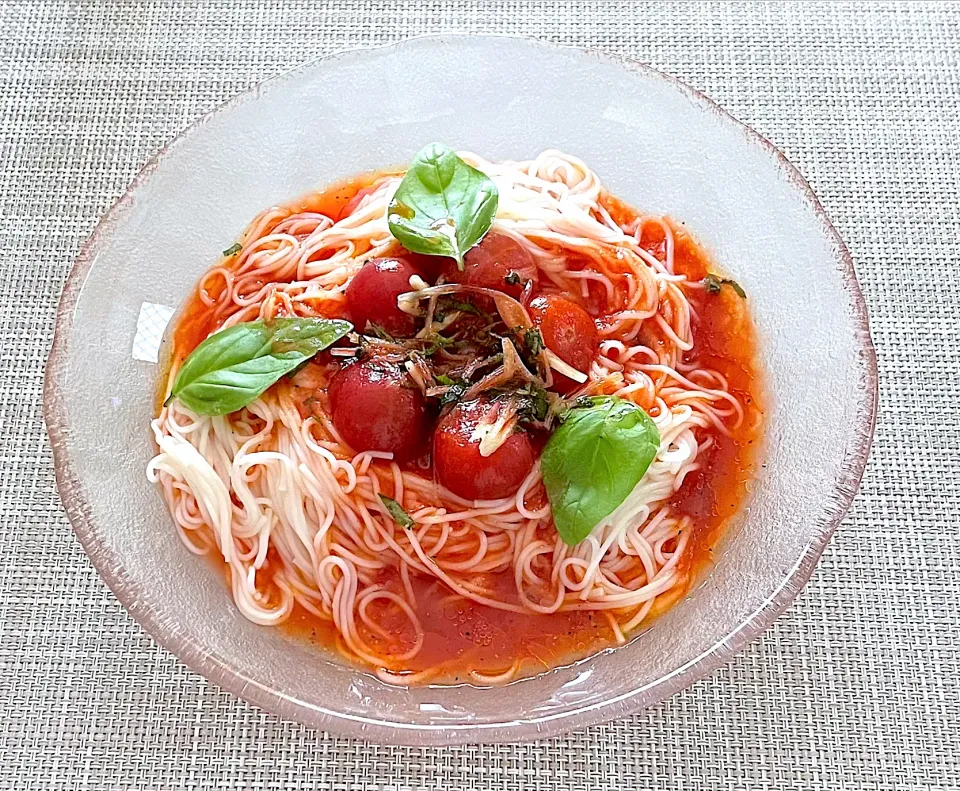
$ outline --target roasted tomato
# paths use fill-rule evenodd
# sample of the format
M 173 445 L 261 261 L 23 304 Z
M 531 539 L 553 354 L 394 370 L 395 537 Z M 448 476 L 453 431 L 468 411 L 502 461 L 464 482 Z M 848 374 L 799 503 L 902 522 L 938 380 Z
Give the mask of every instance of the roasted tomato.
M 463 271 L 459 270 L 454 259 L 444 259 L 443 272 L 448 281 L 492 289 L 506 293 L 516 298 L 520 297 L 527 282 L 532 282 L 531 288 L 536 285 L 538 277 L 537 266 L 531 254 L 518 242 L 506 235 L 491 233 L 465 255 Z
M 393 453 L 397 460 L 411 459 L 423 446 L 428 425 L 426 405 L 422 394 L 399 364 L 382 359 L 372 358 L 347 365 L 332 378 L 329 389 L 333 423 L 337 431 L 346 443 L 356 451 L 374 450 Z
M 415 329 L 416 318 L 400 310 L 397 304 L 397 297 L 401 294 L 411 291 L 410 278 L 419 273 L 403 258 L 380 258 L 367 261 L 348 284 L 346 291 L 347 304 L 354 324 L 359 332 L 363 332 L 369 324 L 378 325 L 392 335 L 400 337 L 412 335 Z
M 545 346 L 562 360 L 580 372 L 589 373 L 589 368 L 599 349 L 599 335 L 594 321 L 586 311 L 574 302 L 558 296 L 538 296 L 529 303 L 528 310 L 532 320 L 541 333 Z M 565 376 L 554 372 L 553 377 L 553 388 L 561 393 L 567 393 L 579 387 L 577 383 Z
M 482 396 L 475 400 L 459 403 L 441 419 L 434 434 L 433 445 L 433 464 L 438 481 L 455 494 L 467 500 L 492 500 L 506 497 L 515 492 L 533 467 L 535 460 L 533 444 L 525 431 L 515 431 L 489 456 L 481 456 L 480 447 L 481 438 L 477 430 L 481 423 L 493 422 L 503 405 Z

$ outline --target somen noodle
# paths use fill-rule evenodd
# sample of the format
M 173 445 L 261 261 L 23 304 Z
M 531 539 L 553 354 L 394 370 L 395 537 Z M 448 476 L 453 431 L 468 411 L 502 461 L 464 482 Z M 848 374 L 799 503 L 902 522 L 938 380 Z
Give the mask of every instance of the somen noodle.
M 494 163 L 461 151 L 459 158 L 491 179 L 499 197 L 487 238 L 507 238 L 535 263 L 536 286 L 515 299 L 534 317 L 533 297 L 562 297 L 582 307 L 596 324 L 597 352 L 581 374 L 548 347 L 525 356 L 520 344 L 494 338 L 491 365 L 465 383 L 519 381 L 515 375 L 566 382 L 567 392 L 548 392 L 554 430 L 568 408 L 584 404 L 583 396 L 616 396 L 645 411 L 659 432 L 659 446 L 638 483 L 583 539 L 571 546 L 555 528 L 537 443 L 531 466 L 514 492 L 488 500 L 457 495 L 437 480 L 428 454 L 403 459 L 390 452 L 354 449 L 343 437 L 331 410 L 330 385 L 350 355 L 378 348 L 402 358 L 413 389 L 430 405 L 452 391 L 431 365 L 462 369 L 470 363 L 442 334 L 472 309 L 496 323 L 500 303 L 470 288 L 435 286 L 426 274 L 414 276 L 399 306 L 418 322 L 409 341 L 385 332 L 369 338 L 350 336 L 272 385 L 243 408 L 221 415 L 200 414 L 170 397 L 151 425 L 159 449 L 147 472 L 160 486 L 187 550 L 223 558 L 238 610 L 256 624 L 273 626 L 298 617 L 330 625 L 339 651 L 393 683 L 463 680 L 479 684 L 499 684 L 565 659 L 499 654 L 499 665 L 462 649 L 447 657 L 436 644 L 435 612 L 496 611 L 530 619 L 553 614 L 581 631 L 590 627 L 607 642 L 624 643 L 642 623 L 684 595 L 720 524 L 735 512 L 750 470 L 747 445 L 757 439 L 760 413 L 753 393 L 752 336 L 743 301 L 721 278 L 695 270 L 692 240 L 669 220 L 635 213 L 605 192 L 596 174 L 576 158 L 551 149 L 528 161 Z M 344 192 L 336 211 L 307 199 L 268 209 L 252 221 L 229 254 L 205 274 L 174 328 L 163 391 L 169 397 L 186 356 L 208 335 L 242 323 L 293 317 L 349 318 L 347 288 L 365 263 L 405 254 L 387 220 L 403 172 L 368 176 Z M 523 431 L 514 412 L 500 410 L 500 424 L 489 427 L 493 446 Z M 732 481 L 732 494 L 706 496 L 714 467 Z M 472 304 L 442 315 L 443 302 L 458 298 Z M 681 495 L 693 490 L 706 505 L 687 508 Z M 708 326 L 719 340 L 701 347 L 700 329 Z M 578 635 L 582 655 L 602 645 Z M 439 337 L 447 346 L 427 350 L 427 341 Z M 734 315 L 729 327 L 715 317 Z

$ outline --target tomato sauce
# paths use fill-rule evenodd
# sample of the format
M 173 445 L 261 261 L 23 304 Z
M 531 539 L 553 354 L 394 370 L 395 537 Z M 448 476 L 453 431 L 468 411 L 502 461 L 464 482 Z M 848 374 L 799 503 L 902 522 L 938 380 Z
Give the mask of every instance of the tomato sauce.
M 760 435 L 762 411 L 758 398 L 759 385 L 756 338 L 745 301 L 730 287 L 722 287 L 718 294 L 692 288 L 685 293 L 699 319 L 694 328 L 694 349 L 686 356 L 723 374 L 745 410 L 744 422 L 728 437 L 714 430 L 712 447 L 700 452 L 700 469 L 689 475 L 670 503 L 673 509 L 692 518 L 694 532 L 682 562 L 688 584 L 658 598 L 650 617 L 670 607 L 709 569 L 715 544 L 728 520 L 739 511 L 752 477 Z M 417 613 L 425 632 L 422 650 L 412 659 L 402 663 L 404 671 L 415 672 L 440 668 L 431 681 L 446 683 L 476 683 L 470 671 L 495 676 L 518 664 L 520 678 L 573 661 L 616 644 L 610 617 L 602 611 L 580 611 L 549 614 L 511 612 L 479 604 L 452 593 L 437 579 L 410 573 Z M 382 173 L 342 181 L 325 191 L 285 205 L 291 212 L 316 211 L 335 218 Z M 174 354 L 181 360 L 217 326 L 196 291 L 181 311 L 173 336 Z M 395 606 L 370 607 L 387 633 L 386 637 L 361 626 L 361 635 L 377 653 L 398 653 L 410 647 L 414 636 L 408 620 Z M 281 628 L 326 649 L 343 644 L 332 621 L 314 616 L 299 606 Z M 696 282 L 714 270 L 706 254 L 684 229 L 670 223 L 675 237 L 675 271 Z M 635 228 L 643 219 L 633 208 L 612 196 L 602 196 L 603 205 L 619 225 Z M 517 602 L 513 570 L 485 574 L 484 583 L 503 600 Z M 645 222 L 641 231 L 641 246 L 662 259 L 665 251 L 664 231 L 656 222 Z M 404 592 L 397 569 L 385 570 L 378 581 L 391 591 Z M 266 565 L 258 573 L 258 588 L 268 588 L 276 562 L 271 549 Z
M 546 614 L 519 613 L 497 609 L 454 595 L 437 579 L 413 575 L 411 579 L 417 600 L 416 611 L 424 631 L 423 647 L 417 655 L 402 663 L 405 672 L 437 671 L 430 680 L 437 683 L 473 683 L 472 671 L 489 677 L 511 670 L 517 661 L 520 676 L 529 676 L 564 664 L 615 644 L 614 634 L 605 614 L 593 611 Z M 361 627 L 361 633 L 371 649 L 384 654 L 399 653 L 410 647 L 413 637 L 409 620 L 394 609 L 384 607 L 377 620 L 392 637 L 388 640 Z M 331 621 L 318 618 L 297 606 L 293 616 L 280 627 L 323 648 L 337 645 L 339 637 Z M 501 598 L 510 599 L 514 588 L 512 571 L 486 575 Z M 396 592 L 401 592 L 398 575 L 392 570 L 383 574 L 380 582 Z
M 206 272 L 173 321 L 172 356 L 167 365 L 174 360 L 182 360 L 211 333 L 216 330 L 224 318 L 217 319 L 201 297 L 201 286 L 205 287 L 206 294 L 214 300 L 222 293 L 225 283 L 223 277 L 208 277 Z M 303 212 L 318 213 L 337 219 L 355 199 L 359 199 L 370 190 L 378 179 L 391 174 L 390 170 L 358 175 L 335 183 L 326 189 L 309 194 L 289 202 L 280 207 L 274 226 L 287 216 Z M 229 270 L 235 269 L 239 256 L 230 256 L 222 259 L 219 265 Z M 264 233 L 269 233 L 271 229 L 267 228 Z
M 732 288 L 723 288 L 717 294 L 691 290 L 686 294 L 699 318 L 694 334 L 695 345 L 686 362 L 695 354 L 700 362 L 726 376 L 731 394 L 738 397 L 746 412 L 742 425 L 728 437 L 712 431 L 713 446 L 700 453 L 701 468 L 688 476 L 671 502 L 672 509 L 692 518 L 694 534 L 682 562 L 688 578 L 687 585 L 658 599 L 650 616 L 670 608 L 711 566 L 715 544 L 722 535 L 725 523 L 739 511 L 753 473 L 762 415 L 758 397 L 757 340 L 744 302 Z M 449 683 L 471 683 L 470 670 L 490 675 L 507 670 L 517 660 L 521 677 L 569 663 L 616 644 L 614 631 L 604 612 L 513 613 L 454 596 L 436 579 L 412 575 L 411 579 L 417 599 L 417 611 L 425 630 L 423 647 L 417 656 L 403 664 L 413 672 L 441 667 L 434 681 Z M 714 270 L 706 254 L 683 228 L 673 225 L 675 271 L 696 282 Z M 324 647 L 336 643 L 337 636 L 333 625 L 299 609 L 284 627 Z M 516 601 L 514 573 L 510 570 L 486 576 L 486 581 L 506 601 Z M 664 257 L 664 230 L 653 222 L 644 226 L 640 243 L 653 254 Z M 614 198 L 606 197 L 604 205 L 617 222 L 626 226 L 641 219 L 634 209 Z M 388 646 L 376 635 L 364 635 L 372 647 L 401 652 L 411 644 L 402 638 Z M 390 589 L 401 591 L 396 572 L 389 571 L 382 580 Z M 408 628 L 400 618 L 397 634 Z

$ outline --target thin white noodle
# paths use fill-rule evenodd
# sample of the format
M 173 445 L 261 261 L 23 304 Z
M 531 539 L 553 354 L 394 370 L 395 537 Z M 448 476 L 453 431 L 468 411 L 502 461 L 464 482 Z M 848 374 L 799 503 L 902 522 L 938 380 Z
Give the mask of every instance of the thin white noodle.
M 352 453 L 337 434 L 322 397 L 304 418 L 292 386 L 282 382 L 244 410 L 226 417 L 199 417 L 175 400 L 151 423 L 158 451 L 148 467 L 148 477 L 160 485 L 187 550 L 200 554 L 216 550 L 229 566 L 234 599 L 246 618 L 271 626 L 289 617 L 295 603 L 335 624 L 343 651 L 373 666 L 381 680 L 399 685 L 437 679 L 440 668 L 407 672 L 426 639 L 417 606 L 416 579 L 428 576 L 456 595 L 481 604 L 523 614 L 592 609 L 608 614 L 614 637 L 622 643 L 662 601 L 682 591 L 687 579 L 679 562 L 689 542 L 689 518 L 673 513 L 668 502 L 710 442 L 709 428 L 728 433 L 744 421 L 745 411 L 721 374 L 684 360 L 692 348 L 697 317 L 685 292 L 700 287 L 674 271 L 675 239 L 670 223 L 650 216 L 621 229 L 601 202 L 603 191 L 598 177 L 580 160 L 552 149 L 529 161 L 492 163 L 466 151 L 460 156 L 495 180 L 500 196 L 493 231 L 511 236 L 533 255 L 544 285 L 608 304 L 600 355 L 590 368 L 583 392 L 610 392 L 633 399 L 651 413 L 661 433 L 661 446 L 649 470 L 627 499 L 574 548 L 564 545 L 551 526 L 551 515 L 537 463 L 514 495 L 495 501 L 465 502 L 419 473 L 401 469 L 388 453 Z M 349 215 L 338 219 L 281 206 L 262 211 L 240 238 L 241 252 L 210 270 L 201 281 L 197 296 L 219 326 L 279 315 L 327 315 L 343 303 L 346 286 L 365 260 L 392 248 L 385 210 L 401 177 L 386 175 L 375 182 Z M 411 640 L 386 652 L 370 642 L 390 638 L 374 615 L 390 607 L 409 621 Z M 412 514 L 416 525 L 407 531 L 394 524 L 377 497 L 390 494 Z M 520 662 L 501 672 L 469 671 L 474 684 L 504 683 L 520 674 Z M 661 259 L 640 246 L 642 230 L 648 223 L 659 228 L 665 238 Z M 489 586 L 487 574 L 509 572 L 516 590 L 507 598 Z M 645 328 L 654 328 L 661 341 L 647 346 Z M 396 570 L 394 586 L 379 581 L 386 570 Z M 273 585 L 260 582 L 266 565 L 271 566 Z M 169 371 L 168 394 L 178 369 Z M 569 267 L 574 256 L 587 264 Z

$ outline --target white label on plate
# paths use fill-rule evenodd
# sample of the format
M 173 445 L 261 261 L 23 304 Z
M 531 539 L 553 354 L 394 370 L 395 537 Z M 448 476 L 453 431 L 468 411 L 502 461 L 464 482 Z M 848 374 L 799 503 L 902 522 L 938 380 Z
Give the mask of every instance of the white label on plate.
M 145 302 L 141 304 L 137 322 L 137 331 L 133 342 L 132 355 L 134 359 L 154 363 L 158 362 L 158 354 L 161 341 L 166 327 L 176 309 L 171 307 L 153 303 Z

